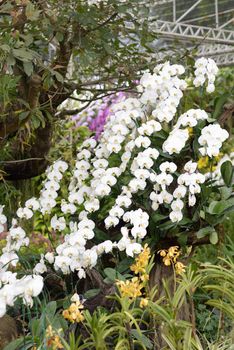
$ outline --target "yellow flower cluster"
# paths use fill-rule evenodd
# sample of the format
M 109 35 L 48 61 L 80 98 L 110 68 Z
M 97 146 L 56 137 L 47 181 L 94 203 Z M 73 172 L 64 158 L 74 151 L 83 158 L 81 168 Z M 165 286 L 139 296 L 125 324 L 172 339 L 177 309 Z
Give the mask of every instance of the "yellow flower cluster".
M 163 256 L 163 262 L 165 266 L 169 266 L 173 265 L 177 274 L 181 274 L 182 273 L 185 271 L 185 265 L 182 263 L 177 261 L 178 257 L 181 255 L 181 251 L 180 251 L 178 246 L 173 246 L 168 249 L 159 250 L 158 253 L 162 258 Z
M 146 269 L 149 263 L 149 260 L 151 256 L 150 252 L 150 248 L 146 245 L 145 245 L 143 250 L 138 256 L 135 260 L 135 262 L 130 268 L 135 274 L 139 274 L 142 276 L 146 274 L 147 274 Z M 143 279 L 141 278 L 143 281 L 144 279 L 143 277 Z
M 176 273 L 180 275 L 181 274 L 184 272 L 185 272 L 185 265 L 181 262 L 176 262 L 175 265 L 175 269 Z
M 207 156 L 206 156 L 199 158 L 199 159 L 197 163 L 197 168 L 200 170 L 204 170 L 205 172 L 210 171 L 214 171 L 216 169 L 216 165 L 212 165 L 212 167 L 211 168 L 210 158 Z M 213 160 L 213 162 L 214 160 L 217 164 L 222 157 L 223 155 L 224 154 L 220 152 L 218 155 L 219 156 L 214 157 Z
M 51 325 L 49 325 L 46 330 L 46 344 L 49 349 L 55 350 L 62 349 L 64 348 L 62 344 L 61 343 L 59 335 L 54 331 Z M 57 331 L 60 332 L 61 330 Z
M 193 135 L 193 128 L 192 127 L 188 127 L 187 129 L 189 134 L 189 137 L 192 137 Z
M 128 297 L 131 299 L 135 299 L 138 297 L 143 296 L 143 292 L 142 290 L 145 286 L 146 283 L 149 279 L 149 275 L 147 269 L 149 262 L 151 256 L 149 246 L 145 245 L 143 250 L 137 257 L 134 264 L 130 266 L 130 268 L 134 273 L 134 274 L 139 276 L 134 276 L 131 280 L 123 281 L 120 280 L 116 281 L 116 283 L 122 296 L 124 297 Z M 145 307 L 148 303 L 148 299 L 144 297 L 144 298 L 141 299 L 140 303 L 140 307 Z
M 147 306 L 148 304 L 148 299 L 146 298 L 142 298 L 140 302 L 140 307 L 143 308 Z
M 84 317 L 82 313 L 82 309 L 84 308 L 83 304 L 80 302 L 79 297 L 76 293 L 72 298 L 71 300 L 74 301 L 69 307 L 68 309 L 64 310 L 62 314 L 64 318 L 73 323 L 77 322 L 78 323 L 83 321 L 84 319 Z
M 197 163 L 197 166 L 199 170 L 207 168 L 209 164 L 209 157 L 207 156 L 206 156 L 199 158 L 199 159 Z
M 142 295 L 141 289 L 143 288 L 143 284 L 141 282 L 138 277 L 134 277 L 130 280 L 124 281 L 118 280 L 116 283 L 119 289 L 122 296 L 131 298 L 135 299 L 137 297 Z

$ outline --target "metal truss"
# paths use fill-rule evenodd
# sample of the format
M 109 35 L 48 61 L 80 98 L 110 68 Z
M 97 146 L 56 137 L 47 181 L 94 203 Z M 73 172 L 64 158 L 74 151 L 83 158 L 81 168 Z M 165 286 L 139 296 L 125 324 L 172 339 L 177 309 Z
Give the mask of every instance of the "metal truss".
M 234 46 L 230 45 L 214 44 L 208 44 L 204 45 L 205 44 L 198 46 L 197 55 L 199 56 L 203 56 L 220 55 L 228 53 L 233 53 L 233 57 L 234 55 Z
M 168 3 L 173 3 L 173 0 L 155 0 L 155 4 L 158 5 L 160 5 Z
M 233 51 L 225 52 L 217 54 L 218 53 L 211 54 L 211 51 L 210 53 L 202 52 L 202 50 L 199 50 L 196 55 L 197 58 L 206 56 L 207 57 L 213 58 L 217 65 L 221 67 L 234 65 L 234 49 Z M 158 52 L 152 55 L 151 57 L 157 61 L 157 62 L 162 60 L 163 61 L 169 57 L 175 55 L 175 51 L 171 50 L 170 50 L 162 52 Z M 184 50 L 182 48 L 181 50 L 181 54 L 182 56 L 184 54 Z M 180 50 L 177 50 L 177 55 L 180 51 Z
M 185 23 L 198 22 L 196 21 L 202 20 L 206 20 L 212 18 L 217 17 L 217 14 L 215 13 L 210 13 L 212 14 L 208 14 L 198 17 L 191 18 L 189 19 L 185 19 L 184 22 Z M 218 14 L 218 18 L 224 15 L 231 14 L 234 12 L 234 9 L 227 9 L 229 10 L 219 11 Z M 218 24 L 216 27 L 221 28 L 225 27 L 226 26 L 233 21 L 233 18 L 230 18 L 232 19 L 219 26 Z
M 206 27 L 198 26 L 184 23 L 176 22 L 171 22 L 156 20 L 157 21 L 152 21 L 151 26 L 152 30 L 165 36 L 170 37 L 186 39 L 195 40 L 199 40 L 205 42 L 210 42 L 230 44 L 234 44 L 234 31 L 232 31 L 221 29 Z
M 234 65 L 234 53 L 225 53 L 227 54 L 223 54 L 212 56 L 209 57 L 212 58 L 213 58 L 217 65 L 220 66 L 229 66 Z
M 207 45 L 200 45 L 198 48 L 197 56 L 200 57 L 210 57 L 214 59 L 217 65 L 222 66 L 234 65 L 234 46 L 230 45 L 219 45 L 221 44 L 215 45 L 209 44 Z
M 230 6 L 231 2 L 225 7 L 222 5 L 224 4 L 223 0 L 195 0 L 192 2 L 187 2 L 187 0 L 155 0 L 150 23 L 152 31 L 161 35 L 165 40 L 170 39 L 178 39 L 179 41 L 186 42 L 186 45 L 189 49 L 195 42 L 198 48 L 197 54 L 198 58 L 204 56 L 213 58 L 217 64 L 222 66 L 234 64 L 234 31 L 230 29 L 232 23 L 234 23 L 234 18 L 229 16 L 234 12 L 234 6 Z M 204 6 L 208 6 L 213 11 L 200 11 Z M 164 6 L 162 11 L 160 13 L 160 7 L 157 5 L 163 5 L 165 4 L 169 4 Z M 195 14 L 201 13 L 201 16 L 193 16 L 193 12 Z M 169 50 L 164 55 L 172 54 L 169 48 Z M 192 5 L 188 8 L 188 4 Z M 184 11 L 180 10 L 184 7 Z

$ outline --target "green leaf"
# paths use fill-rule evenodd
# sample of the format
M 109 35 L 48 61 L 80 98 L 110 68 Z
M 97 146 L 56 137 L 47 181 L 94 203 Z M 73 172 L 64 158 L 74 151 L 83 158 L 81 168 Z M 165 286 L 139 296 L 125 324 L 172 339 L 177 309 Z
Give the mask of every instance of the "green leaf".
M 33 55 L 31 51 L 30 51 L 25 48 L 14 48 L 12 51 L 12 52 L 14 56 L 15 57 L 20 60 L 24 62 L 31 61 L 33 59 Z
M 204 210 L 200 210 L 199 215 L 201 219 L 205 219 L 205 214 Z
M 56 34 L 56 38 L 60 43 L 62 41 L 64 37 L 63 33 L 59 32 L 57 32 Z
M 228 93 L 224 93 L 224 94 L 218 97 L 215 102 L 215 108 L 214 112 L 212 116 L 215 120 L 216 119 L 219 117 L 222 110 L 223 106 L 226 102 L 229 99 L 227 98 L 231 95 Z
M 15 340 L 10 343 L 6 346 L 5 345 L 4 350 L 25 350 L 29 349 L 33 346 L 33 342 L 30 338 L 28 341 L 23 337 L 20 338 Z
M 40 11 L 36 9 L 34 5 L 30 2 L 27 3 L 29 4 L 27 4 L 25 13 L 27 18 L 32 21 L 34 21 L 38 20 L 40 15 Z
M 38 319 L 32 319 L 30 326 L 32 335 L 33 337 L 40 336 L 40 334 L 42 331 L 41 327 L 40 326 L 40 320 Z
M 6 350 L 15 350 L 19 349 L 19 346 L 23 344 L 23 338 L 19 338 L 21 339 L 16 339 L 18 340 L 13 341 L 5 347 L 3 348 Z
M 55 78 L 56 76 L 57 81 L 61 82 L 62 84 L 64 80 L 64 79 L 62 75 L 58 72 L 55 71 L 54 74 Z
M 29 111 L 26 111 L 19 114 L 19 120 L 22 121 L 27 118 L 30 113 Z
M 218 203 L 219 205 L 219 201 L 212 201 L 209 206 L 208 211 L 209 214 L 218 214 L 215 212 L 215 208 Z
M 212 226 L 214 226 L 218 224 L 223 222 L 225 218 L 225 217 L 223 214 L 219 215 L 213 215 L 206 213 L 206 215 L 205 219 L 207 222 L 208 223 Z
M 155 213 L 151 215 L 151 219 L 154 220 L 152 221 L 156 223 L 166 218 L 167 218 L 167 216 L 156 213 Z
M 229 198 L 232 194 L 232 188 L 222 187 L 220 189 L 221 196 L 223 200 L 225 200 Z
M 128 257 L 124 259 L 119 262 L 116 267 L 119 273 L 124 273 L 129 270 L 129 266 L 132 264 L 133 260 L 132 258 Z
M 175 227 L 175 223 L 171 222 L 171 220 L 167 220 L 165 223 L 158 225 L 159 228 L 163 230 L 168 230 L 174 227 Z
M 109 237 L 107 233 L 103 231 L 98 228 L 95 228 L 95 237 L 98 241 L 102 242 L 106 240 L 108 240 Z
M 186 226 L 193 223 L 194 222 L 190 219 L 186 217 L 184 217 L 178 224 L 178 226 Z
M 116 270 L 112 268 L 105 268 L 104 271 L 104 273 L 108 278 L 110 282 L 114 282 L 117 280 L 115 279 L 124 280 L 124 276 L 121 274 Z
M 131 333 L 136 340 L 141 344 L 142 344 L 148 349 L 153 349 L 153 345 L 149 338 L 148 338 L 141 332 L 140 334 L 136 329 L 132 329 L 131 332 Z
M 45 125 L 45 119 L 43 115 L 42 110 L 41 112 L 38 108 L 38 110 L 36 110 L 34 116 L 32 117 L 36 119 L 37 118 L 39 122 L 39 126 L 42 126 L 44 129 Z
M 33 129 L 37 129 L 40 125 L 41 123 L 39 119 L 35 114 L 31 120 L 33 128 Z
M 23 64 L 24 70 L 27 76 L 31 76 L 31 75 L 33 72 L 33 66 L 32 62 L 23 62 Z
M 84 297 L 85 299 L 89 299 L 95 297 L 100 291 L 99 287 L 98 289 L 91 289 L 86 292 L 85 291 Z
M 15 65 L 16 61 L 14 56 L 12 54 L 9 54 L 8 58 L 7 56 L 7 61 L 6 61 L 8 66 L 12 66 Z
M 51 317 L 53 317 L 55 315 L 57 307 L 57 305 L 56 301 L 53 301 L 49 302 L 46 306 L 45 313 Z
M 232 208 L 234 205 L 234 197 L 231 198 L 227 200 L 215 201 L 214 201 L 210 203 L 208 210 L 209 213 L 213 215 L 219 215 L 225 212 L 232 210 Z
M 200 239 L 210 234 L 212 234 L 213 231 L 215 231 L 213 227 L 212 226 L 209 226 L 205 227 L 199 230 L 196 234 L 197 238 Z
M 187 244 L 188 237 L 187 233 L 183 234 L 180 234 L 178 237 L 178 242 L 181 247 L 185 247 Z
M 108 54 L 112 54 L 113 53 L 113 49 L 111 45 L 109 45 L 105 42 L 103 42 L 103 46 L 105 50 Z
M 218 243 L 218 235 L 216 231 L 214 230 L 210 235 L 209 239 L 211 244 L 215 245 L 216 244 Z
M 10 46 L 9 46 L 5 44 L 4 44 L 0 46 L 0 50 L 2 50 L 8 53 L 10 52 Z
M 233 184 L 232 183 L 234 170 L 232 163 L 229 160 L 225 162 L 221 165 L 221 174 L 223 178 L 224 182 L 228 188 L 229 187 Z

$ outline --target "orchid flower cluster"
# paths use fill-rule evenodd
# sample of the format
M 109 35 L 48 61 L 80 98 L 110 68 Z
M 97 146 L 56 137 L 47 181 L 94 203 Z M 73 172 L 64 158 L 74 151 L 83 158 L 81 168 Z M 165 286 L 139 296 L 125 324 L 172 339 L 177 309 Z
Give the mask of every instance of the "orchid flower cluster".
M 99 6 L 101 4 L 107 4 L 108 2 L 108 0 L 86 0 L 88 5 L 90 6 L 94 5 Z M 119 0 L 120 4 L 122 1 L 124 4 L 125 0 Z
M 94 5 L 99 5 L 100 2 L 101 4 L 102 0 L 87 0 L 87 2 L 89 6 Z
M 48 263 L 53 265 L 55 270 L 67 274 L 75 271 L 80 279 L 85 277 L 85 269 L 94 267 L 102 254 L 116 250 L 124 252 L 131 257 L 141 252 L 145 236 L 150 235 L 149 228 L 150 215 L 164 208 L 169 218 L 175 225 L 181 221 L 187 208 L 195 206 L 205 177 L 197 168 L 197 161 L 189 146 L 191 130 L 195 129 L 201 155 L 215 156 L 228 136 L 227 132 L 215 123 L 210 124 L 208 114 L 202 109 L 191 109 L 178 116 L 178 108 L 187 86 L 186 80 L 181 77 L 186 72 L 182 65 L 172 65 L 168 62 L 156 66 L 153 73 L 147 72 L 142 76 L 138 87 L 139 97 L 135 98 L 131 97 L 119 102 L 113 106 L 113 112 L 109 117 L 99 141 L 91 138 L 84 141 L 78 152 L 74 169 L 69 169 L 68 164 L 60 159 L 47 169 L 46 176 L 39 198 L 32 198 L 25 202 L 25 206 L 17 210 L 18 219 L 30 219 L 35 212 L 39 212 L 48 220 L 51 228 L 57 232 L 66 232 L 63 243 L 58 245 L 55 251 L 42 255 L 39 263 L 35 266 L 31 277 L 24 277 L 24 281 L 32 285 L 39 279 L 37 288 L 31 287 L 23 291 L 16 286 L 22 282 L 7 270 L 13 260 L 17 262 L 17 252 L 22 245 L 29 244 L 24 231 L 16 221 L 10 229 L 6 247 L 0 260 L 1 265 L 0 284 L 1 282 L 0 297 L 3 305 L 11 305 L 17 296 L 22 296 L 25 301 L 31 303 L 30 296 L 35 296 L 42 287 L 40 275 L 46 272 Z M 112 198 L 113 204 L 104 221 L 107 231 L 114 227 L 121 235 L 119 240 L 108 239 L 96 245 L 93 240 L 96 234 L 95 216 L 101 211 L 104 201 Z M 62 178 L 70 176 L 67 199 L 59 197 Z M 147 188 L 149 192 L 146 206 L 138 205 L 137 196 L 141 196 Z M 8 289 L 15 295 L 9 301 Z M 1 223 L 6 222 L 1 208 Z
M 216 64 L 213 59 L 201 57 L 196 61 L 195 66 L 196 67 L 195 74 L 194 84 L 196 87 L 203 86 L 207 79 L 207 85 L 206 90 L 208 93 L 212 93 L 215 89 L 215 84 L 214 86 L 215 78 L 218 72 L 218 68 Z
M 3 212 L 4 206 L 0 206 L 0 232 L 3 232 L 4 230 L 4 225 L 6 224 L 7 220 L 6 216 L 3 214 Z
M 24 246 L 29 246 L 29 239 L 26 234 L 22 227 L 17 225 L 17 220 L 13 220 L 12 225 L 9 230 L 9 233 L 6 238 L 6 245 L 2 250 L 2 254 L 0 257 L 0 318 L 6 313 L 6 306 L 13 306 L 15 301 L 18 297 L 22 298 L 25 304 L 32 306 L 33 304 L 33 297 L 37 296 L 41 293 L 43 286 L 43 280 L 42 276 L 38 275 L 26 275 L 19 279 L 17 277 L 17 272 L 8 271 L 9 266 L 15 267 L 19 261 L 19 258 L 17 252 Z M 3 209 L 3 205 L 0 208 L 1 215 L 0 217 L 1 223 L 6 223 L 8 218 L 2 213 Z M 3 232 L 4 228 L 2 225 L 0 228 L 0 232 Z
M 87 126 L 91 131 L 95 133 L 94 139 L 98 140 L 102 132 L 103 132 L 106 121 L 112 112 L 112 106 L 121 101 L 125 99 L 126 95 L 123 91 L 109 96 L 104 97 L 100 100 L 96 101 L 79 113 L 72 118 L 76 123 L 77 126 Z

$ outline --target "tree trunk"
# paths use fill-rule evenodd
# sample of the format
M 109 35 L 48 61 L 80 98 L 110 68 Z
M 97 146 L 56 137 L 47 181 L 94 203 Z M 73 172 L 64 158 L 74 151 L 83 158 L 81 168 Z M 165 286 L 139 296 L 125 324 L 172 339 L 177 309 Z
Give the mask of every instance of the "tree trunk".
M 15 320 L 11 317 L 7 315 L 6 315 L 1 318 L 0 319 L 0 350 L 3 350 L 5 346 L 15 339 L 16 339 L 18 335 L 18 331 L 17 326 Z
M 45 128 L 39 127 L 35 132 L 35 141 L 30 145 L 29 149 L 26 149 L 24 153 L 19 152 L 19 145 L 18 141 L 13 145 L 14 151 L 16 156 L 14 161 L 5 162 L 4 166 L 4 170 L 7 174 L 5 178 L 8 180 L 14 180 L 29 179 L 33 177 L 37 176 L 43 173 L 48 165 L 48 161 L 46 158 L 51 146 L 52 130 L 52 126 L 50 122 L 47 122 Z

